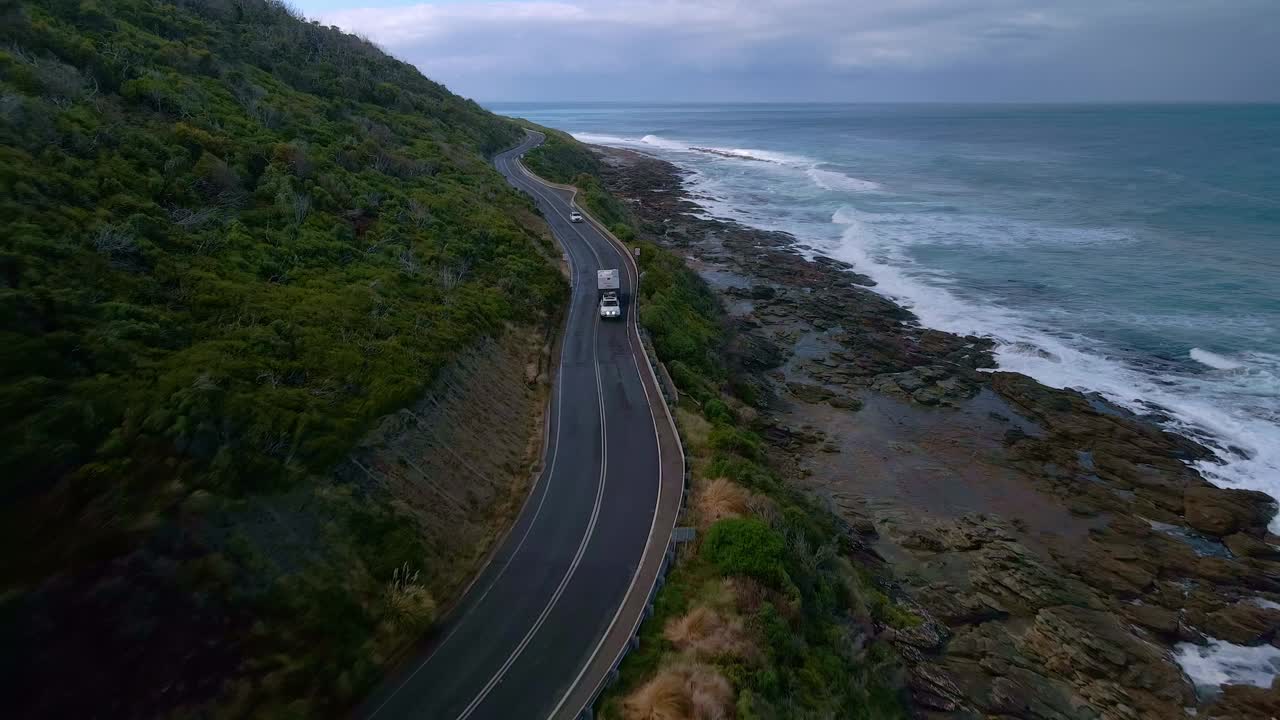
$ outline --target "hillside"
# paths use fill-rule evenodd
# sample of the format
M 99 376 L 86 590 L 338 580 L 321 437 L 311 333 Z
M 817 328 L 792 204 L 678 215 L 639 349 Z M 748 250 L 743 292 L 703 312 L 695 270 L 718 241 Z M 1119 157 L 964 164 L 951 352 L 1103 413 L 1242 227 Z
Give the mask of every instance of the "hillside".
M 366 470 L 394 418 L 432 397 L 440 382 L 454 388 L 503 367 L 474 360 L 496 346 L 518 368 L 537 355 L 565 292 L 542 221 L 487 163 L 488 155 L 519 140 L 521 128 L 450 92 L 363 40 L 300 18 L 279 3 L 260 0 L 89 0 L 0 4 L 0 308 L 0 419 L 5 439 L 0 455 L 0 677 L 21 716 L 332 715 L 361 696 L 393 658 L 428 626 L 457 584 L 457 558 L 428 542 L 420 507 L 434 498 L 429 477 L 416 489 Z M 501 521 L 473 496 L 464 511 L 479 524 Z M 501 455 L 512 478 L 528 469 Z M 400 422 L 397 438 L 417 428 Z

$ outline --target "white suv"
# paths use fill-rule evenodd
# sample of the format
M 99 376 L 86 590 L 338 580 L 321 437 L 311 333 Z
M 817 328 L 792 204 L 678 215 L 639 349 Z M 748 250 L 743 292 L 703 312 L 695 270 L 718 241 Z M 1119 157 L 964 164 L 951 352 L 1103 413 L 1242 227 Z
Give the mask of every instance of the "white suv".
M 620 305 L 617 295 L 613 293 L 606 293 L 601 299 L 599 307 L 600 317 L 604 319 L 613 319 L 620 318 L 621 314 Z
M 583 222 L 583 217 L 580 212 L 575 210 L 570 213 L 569 217 L 570 221 L 574 223 L 578 223 Z

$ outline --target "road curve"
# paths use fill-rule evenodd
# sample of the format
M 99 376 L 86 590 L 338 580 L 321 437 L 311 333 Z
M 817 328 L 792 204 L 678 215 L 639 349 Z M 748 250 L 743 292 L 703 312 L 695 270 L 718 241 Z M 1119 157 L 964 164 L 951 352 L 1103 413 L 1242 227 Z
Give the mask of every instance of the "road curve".
M 633 304 L 638 276 L 630 257 L 592 223 L 569 223 L 573 190 L 544 183 L 524 169 L 518 158 L 543 140 L 542 134 L 531 132 L 525 143 L 494 158 L 495 167 L 516 187 L 534 199 L 563 248 L 571 270 L 573 288 L 551 400 L 544 467 L 513 526 L 451 614 L 426 641 L 418 654 L 400 668 L 356 712 L 363 718 L 454 720 L 573 717 L 591 700 L 638 621 L 667 545 L 683 486 L 683 460 L 676 435 L 640 342 Z M 596 269 L 621 268 L 625 322 L 599 320 L 596 308 Z

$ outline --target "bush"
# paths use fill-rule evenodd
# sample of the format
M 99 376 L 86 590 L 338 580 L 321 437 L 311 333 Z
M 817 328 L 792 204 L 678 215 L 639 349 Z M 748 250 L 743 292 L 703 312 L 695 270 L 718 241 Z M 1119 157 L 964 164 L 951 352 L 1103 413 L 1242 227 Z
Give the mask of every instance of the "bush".
M 783 537 L 762 521 L 754 518 L 730 518 L 715 523 L 708 532 L 701 550 L 723 575 L 746 575 L 779 588 L 788 582 L 784 566 L 785 543 Z
M 709 444 L 713 449 L 737 454 L 745 458 L 755 461 L 761 461 L 764 457 L 764 449 L 759 437 L 753 433 L 730 426 L 719 426 L 712 431 L 709 438 Z
M 706 401 L 703 406 L 703 413 L 707 420 L 719 424 L 732 424 L 736 422 L 736 416 L 724 401 L 717 398 L 713 398 Z

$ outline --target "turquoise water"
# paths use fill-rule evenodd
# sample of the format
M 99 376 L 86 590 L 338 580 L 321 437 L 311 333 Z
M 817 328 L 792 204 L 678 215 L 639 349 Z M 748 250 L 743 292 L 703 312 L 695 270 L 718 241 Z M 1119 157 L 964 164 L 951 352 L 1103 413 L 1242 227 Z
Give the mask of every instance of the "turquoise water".
M 1027 373 L 1050 385 L 1096 391 L 1208 443 L 1219 457 L 1200 469 L 1218 484 L 1257 488 L 1280 496 L 1280 106 L 1060 106 L 496 104 L 494 110 L 572 132 L 582 140 L 645 150 L 691 170 L 690 186 L 708 213 L 794 234 L 803 246 L 853 263 L 877 281 L 879 290 L 912 308 L 927 326 L 996 338 L 1000 367 Z

